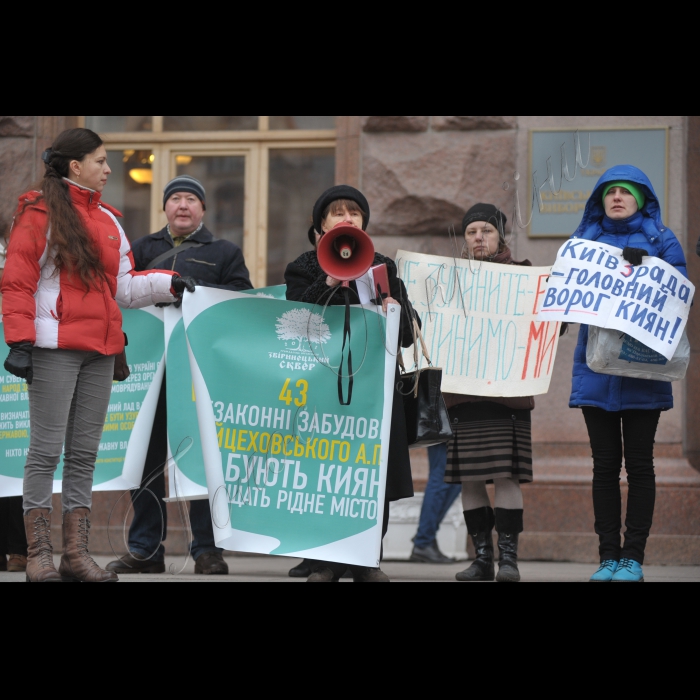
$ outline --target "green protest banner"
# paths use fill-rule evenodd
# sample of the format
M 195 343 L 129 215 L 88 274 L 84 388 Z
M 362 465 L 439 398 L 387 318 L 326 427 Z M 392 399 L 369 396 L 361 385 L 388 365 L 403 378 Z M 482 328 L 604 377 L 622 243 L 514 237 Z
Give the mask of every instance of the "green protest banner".
M 123 382 L 114 382 L 103 434 L 99 449 L 94 480 L 94 490 L 123 490 L 135 488 L 140 485 L 163 375 L 164 338 L 162 309 L 153 306 L 140 309 L 122 310 L 122 325 L 130 344 L 125 348 L 131 375 Z M 58 466 L 57 476 L 62 473 L 62 465 Z
M 24 467 L 29 446 L 29 410 L 27 384 L 21 379 L 7 372 L 1 363 L 0 366 L 0 497 L 21 495 Z M 0 315 L 0 363 L 4 361 L 10 350 L 4 340 L 4 329 Z
M 168 500 L 185 499 L 191 500 L 207 498 L 208 494 L 196 413 L 195 398 L 181 308 L 165 307 L 164 322 L 166 353 L 166 391 L 168 431 Z M 269 299 L 285 299 L 286 285 L 278 285 L 242 292 L 252 296 Z
M 168 500 L 183 499 L 202 499 L 208 496 L 205 477 L 193 385 L 189 362 L 189 357 L 181 308 L 170 306 L 164 309 L 164 322 L 166 353 L 166 389 L 168 452 Z
M 127 359 L 132 374 L 123 382 L 114 382 L 94 474 L 94 490 L 118 490 L 136 488 L 140 483 L 163 373 L 162 363 L 164 347 L 162 311 L 153 307 L 139 310 L 123 310 L 123 328 L 129 339 Z M 0 497 L 21 495 L 24 467 L 29 447 L 30 426 L 27 384 L 2 368 L 0 374 Z M 54 479 L 54 492 L 61 492 L 63 462 L 61 458 Z M 1 353 L 3 361 L 10 349 L 5 344 L 0 321 L 2 337 Z
M 217 546 L 232 550 L 331 560 L 367 566 L 378 566 L 400 310 L 391 304 L 387 316 L 373 306 L 352 306 L 350 316 L 354 377 L 351 405 L 339 404 L 337 372 L 343 356 L 347 362 L 347 345 L 343 350 L 345 307 L 324 307 L 257 297 L 214 289 L 198 288 L 196 294 L 186 295 L 183 309 L 206 477 Z

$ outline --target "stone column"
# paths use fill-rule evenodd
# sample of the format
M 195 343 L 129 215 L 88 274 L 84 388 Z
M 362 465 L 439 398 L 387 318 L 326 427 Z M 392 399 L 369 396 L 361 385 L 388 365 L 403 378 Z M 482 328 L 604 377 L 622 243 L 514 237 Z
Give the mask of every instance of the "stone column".
M 54 138 L 64 129 L 77 126 L 78 116 L 0 116 L 0 235 L 6 233 L 16 207 L 18 196 L 28 189 L 39 180 L 43 172 L 43 167 L 40 156 L 44 149 L 51 145 Z
M 360 116 L 337 116 L 336 121 L 336 169 L 335 180 L 336 184 L 344 184 L 359 188 L 360 184 Z
M 689 277 L 696 287 L 696 294 L 694 307 L 691 311 L 687 328 L 691 349 L 691 359 L 686 378 L 686 403 L 684 433 L 684 452 L 693 467 L 700 469 L 700 403 L 700 321 L 698 314 L 700 279 L 700 260 L 695 252 L 696 244 L 700 236 L 700 116 L 689 116 L 687 135 L 687 239 L 686 252 Z

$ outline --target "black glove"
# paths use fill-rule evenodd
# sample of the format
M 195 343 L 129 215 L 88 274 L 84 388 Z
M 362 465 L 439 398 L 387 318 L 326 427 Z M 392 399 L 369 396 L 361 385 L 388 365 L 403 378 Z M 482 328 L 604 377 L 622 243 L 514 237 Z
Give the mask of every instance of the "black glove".
M 182 297 L 185 290 L 191 293 L 195 293 L 195 288 L 196 282 L 194 278 L 187 276 L 182 277 L 180 276 L 173 276 L 172 281 L 172 287 L 176 295 Z
M 624 247 L 622 254 L 624 259 L 628 262 L 634 266 L 641 265 L 643 256 L 648 256 L 649 254 L 645 249 L 630 247 Z
M 195 293 L 196 280 L 188 275 L 183 277 L 178 275 L 172 277 L 172 287 L 178 298 L 174 303 L 175 308 L 180 308 L 182 301 L 182 296 L 185 290 L 191 293 Z
M 26 380 L 27 384 L 31 384 L 33 379 L 33 372 L 32 353 L 33 345 L 29 341 L 10 345 L 10 351 L 4 363 L 5 369 L 12 374 Z

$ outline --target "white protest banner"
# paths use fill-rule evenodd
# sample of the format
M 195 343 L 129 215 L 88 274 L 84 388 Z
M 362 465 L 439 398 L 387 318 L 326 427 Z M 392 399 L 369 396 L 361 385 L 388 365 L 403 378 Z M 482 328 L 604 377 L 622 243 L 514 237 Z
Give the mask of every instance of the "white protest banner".
M 2 364 L 11 349 L 5 344 L 2 317 L 0 315 L 0 497 L 4 497 L 22 495 L 24 467 L 29 447 L 29 430 L 30 426 L 29 415 L 28 389 L 25 381 L 9 373 Z
M 243 291 L 242 293 L 258 297 L 265 298 L 282 300 L 286 300 L 286 284 L 280 284 L 282 285 L 277 285 L 265 287 Z
M 547 393 L 558 344 L 560 323 L 537 320 L 536 311 L 544 296 L 546 280 L 551 268 L 508 265 L 420 254 L 399 250 L 396 259 L 399 275 L 404 282 L 410 299 L 422 321 L 422 330 L 433 365 L 443 369 L 442 390 L 446 392 L 492 397 L 525 396 Z M 413 348 L 402 351 L 407 370 L 413 365 Z M 427 364 L 422 356 L 419 361 L 419 368 Z
M 132 374 L 123 382 L 114 382 L 96 463 L 93 490 L 123 490 L 139 487 L 141 480 L 163 373 L 163 331 L 162 310 L 153 307 L 139 310 L 122 310 L 123 320 L 122 326 L 130 341 L 125 353 Z M 25 461 L 28 453 L 30 434 L 29 405 L 26 382 L 0 368 L 0 497 L 21 495 Z M 60 492 L 62 488 L 63 456 L 54 475 L 53 492 Z M 0 317 L 0 353 L 2 362 L 10 350 L 5 344 Z
M 122 309 L 122 327 L 128 338 L 126 354 L 131 376 L 121 382 L 114 382 L 96 465 L 93 490 L 123 490 L 136 488 L 140 485 L 164 370 L 163 360 L 164 350 L 162 309 L 153 306 L 140 309 Z
M 166 358 L 168 461 L 168 501 L 177 499 L 194 500 L 208 498 L 208 494 L 195 403 L 195 395 L 189 363 L 189 356 L 182 317 L 182 309 L 171 305 L 164 309 L 164 322 Z M 277 285 L 246 291 L 242 293 L 266 299 L 285 299 L 286 285 Z
M 184 295 L 183 312 L 216 545 L 231 550 L 320 559 L 377 567 L 379 560 L 396 358 L 400 307 L 391 304 L 386 316 L 374 307 L 352 306 L 350 316 L 354 377 L 351 404 L 339 404 L 337 373 L 343 346 L 345 306 L 321 307 L 198 286 L 196 293 Z
M 668 359 L 672 358 L 686 324 L 695 289 L 694 285 L 673 266 L 656 257 L 644 256 L 642 265 L 634 267 L 624 259 L 620 248 L 589 240 L 569 239 L 559 250 L 546 289 L 545 297 L 537 318 L 588 324 L 622 331 Z
M 171 305 L 164 309 L 164 316 L 166 375 L 168 484 L 168 500 L 183 499 L 202 499 L 208 497 L 192 380 L 189 363 L 189 358 L 181 309 Z

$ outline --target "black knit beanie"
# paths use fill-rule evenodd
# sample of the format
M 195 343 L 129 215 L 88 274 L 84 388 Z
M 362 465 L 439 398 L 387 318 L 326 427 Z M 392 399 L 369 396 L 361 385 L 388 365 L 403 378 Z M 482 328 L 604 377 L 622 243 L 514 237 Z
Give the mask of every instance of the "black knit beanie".
M 180 175 L 168 182 L 164 189 L 163 204 L 165 210 L 165 204 L 171 195 L 177 192 L 187 192 L 193 194 L 198 197 L 202 203 L 204 209 L 206 209 L 205 194 L 205 189 L 201 182 L 195 178 L 187 175 Z
M 363 230 L 366 230 L 369 221 L 370 215 L 369 205 L 366 198 L 359 190 L 347 185 L 338 185 L 330 188 L 323 193 L 316 202 L 313 208 L 313 214 L 312 219 L 315 230 L 322 234 L 322 223 L 323 213 L 328 205 L 334 201 L 340 199 L 347 199 L 356 202 L 364 212 L 363 221 Z
M 492 224 L 498 230 L 501 237 L 505 237 L 505 226 L 507 221 L 507 217 L 498 208 L 491 204 L 477 203 L 468 210 L 465 215 L 462 222 L 462 234 L 464 234 L 468 225 L 475 221 L 484 221 Z

